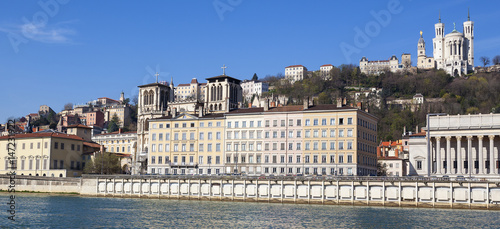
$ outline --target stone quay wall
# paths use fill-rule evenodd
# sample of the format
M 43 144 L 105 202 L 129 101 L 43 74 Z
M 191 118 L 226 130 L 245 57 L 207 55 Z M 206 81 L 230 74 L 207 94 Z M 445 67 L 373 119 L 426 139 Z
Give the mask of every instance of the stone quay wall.
M 465 181 L 433 179 L 358 177 L 325 179 L 297 178 L 269 178 L 259 179 L 255 177 L 203 177 L 181 176 L 85 176 L 81 178 L 58 178 L 16 177 L 16 191 L 52 192 L 63 193 L 78 193 L 83 196 L 134 198 L 157 198 L 226 201 L 319 204 L 365 205 L 374 206 L 417 207 L 464 208 L 500 210 L 500 182 L 483 180 Z M 8 187 L 8 177 L 2 175 L 0 187 Z

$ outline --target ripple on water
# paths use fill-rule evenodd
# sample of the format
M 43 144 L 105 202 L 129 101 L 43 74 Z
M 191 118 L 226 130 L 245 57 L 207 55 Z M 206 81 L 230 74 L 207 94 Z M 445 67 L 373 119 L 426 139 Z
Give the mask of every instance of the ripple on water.
M 81 227 L 114 228 L 156 228 L 160 227 L 181 228 L 328 228 L 454 228 L 497 228 L 500 223 L 500 211 L 442 209 L 366 207 L 356 206 L 275 204 L 185 200 L 100 198 L 59 195 L 35 194 L 25 194 L 17 193 L 16 198 L 16 226 L 38 228 L 77 228 Z M 9 193 L 0 193 L 0 202 L 6 203 Z M 9 227 L 13 224 L 7 220 L 1 220 L 0 227 Z

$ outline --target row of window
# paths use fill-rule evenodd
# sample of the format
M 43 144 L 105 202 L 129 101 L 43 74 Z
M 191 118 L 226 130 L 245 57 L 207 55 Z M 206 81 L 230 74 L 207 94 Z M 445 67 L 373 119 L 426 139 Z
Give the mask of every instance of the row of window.
M 54 142 L 54 149 L 59 149 L 59 146 L 61 150 L 64 150 L 65 148 L 65 143 L 60 143 L 59 145 L 59 142 Z M 71 144 L 71 150 L 73 150 L 74 152 L 75 148 L 75 144 Z M 76 145 L 76 151 L 80 151 L 80 145 Z
M 40 162 L 42 162 L 40 158 L 35 158 L 37 159 L 29 159 L 28 162 L 27 170 L 41 170 L 39 169 L 47 170 L 48 163 L 48 159 L 47 158 L 43 159 L 43 164 Z M 26 159 L 21 159 L 20 161 L 20 165 L 17 165 L 17 161 L 16 160 L 12 166 L 12 163 L 9 167 L 10 160 L 5 160 L 5 167 L 6 171 L 10 167 L 16 167 L 17 169 L 24 170 L 26 169 Z M 62 160 L 53 160 L 53 167 L 49 169 L 64 169 L 64 161 Z M 79 161 L 71 161 L 70 165 L 70 169 L 74 169 L 78 170 L 83 169 L 85 163 L 82 163 L 82 164 L 81 168 L 80 165 L 81 165 Z
M 195 127 L 195 123 L 194 122 L 188 123 L 183 122 L 180 126 L 179 123 L 175 123 L 174 126 L 174 128 L 178 128 L 181 126 L 183 127 L 181 128 L 194 127 Z M 153 123 L 152 126 L 153 130 L 154 129 L 160 128 L 159 129 L 165 128 L 169 128 L 172 126 L 168 123 L 164 124 L 159 124 Z M 213 127 L 213 122 L 208 122 L 207 125 L 207 127 Z M 204 122 L 200 122 L 199 124 L 200 126 L 198 127 L 205 127 L 205 123 Z M 215 123 L 217 127 L 221 127 L 221 122 L 219 121 Z
M 321 142 L 321 148 L 320 146 L 320 142 L 304 142 L 304 150 L 353 150 L 353 142 L 351 141 L 343 142 L 345 141 L 330 141 L 329 144 L 325 141 L 326 142 Z M 227 143 L 226 147 L 226 151 L 248 151 L 262 151 L 262 143 L 257 143 L 255 148 L 255 143 L 248 143 L 248 149 L 246 143 L 234 143 L 236 144 Z M 300 143 L 295 143 L 295 148 L 293 143 L 288 143 L 288 148 L 285 148 L 287 143 L 280 143 L 278 148 L 278 143 L 264 143 L 264 151 L 275 150 L 302 150 L 302 143 L 298 142 Z M 173 152 L 195 152 L 195 144 L 193 143 L 188 144 L 182 143 L 184 144 L 173 144 Z M 166 144 L 151 144 L 151 152 L 170 152 L 170 144 L 168 143 Z M 198 146 L 198 152 L 205 152 L 205 143 L 200 143 Z M 221 144 L 216 142 L 215 147 L 215 151 L 220 153 L 221 149 Z M 214 145 L 208 142 L 206 150 L 208 152 L 213 152 L 212 146 Z M 371 153 L 373 153 L 375 148 L 371 147 L 368 149 L 364 149 L 364 151 L 370 150 Z M 114 152 L 112 147 L 110 152 Z
M 353 125 L 353 118 L 349 117 L 345 123 L 345 118 L 338 118 L 338 121 L 334 118 L 326 119 L 328 118 L 316 119 L 312 119 L 312 125 L 311 123 L 311 119 L 305 119 L 305 126 L 319 126 L 321 121 L 321 126 L 332 125 Z M 240 128 L 240 124 L 241 122 L 241 128 L 251 127 L 249 128 L 258 127 L 262 127 L 262 121 L 227 121 L 227 128 Z M 179 125 L 179 123 L 174 123 L 174 128 L 178 128 L 180 127 L 184 128 L 191 127 L 195 127 L 195 122 L 188 123 L 184 122 Z M 302 119 L 288 119 L 288 126 L 294 126 L 294 122 L 296 126 L 302 126 Z M 272 120 L 272 126 L 277 127 L 279 122 L 279 126 L 284 127 L 286 126 L 286 120 L 276 120 Z M 159 124 L 153 123 L 152 126 L 153 129 L 160 128 L 158 129 L 166 128 L 170 128 L 170 124 Z M 376 125 L 370 123 L 363 120 L 362 124 L 367 128 L 373 129 Z M 265 127 L 271 127 L 271 120 L 265 120 Z M 200 127 L 205 127 L 205 122 L 199 122 Z M 217 127 L 222 126 L 220 121 L 215 123 Z M 208 127 L 212 127 L 213 122 L 208 122 L 207 125 Z
M 165 157 L 159 156 L 151 156 L 151 164 L 163 164 L 163 163 L 167 164 L 172 163 L 194 163 L 194 156 L 173 156 L 173 161 L 170 161 L 170 157 L 168 156 L 163 156 Z M 220 156 L 215 156 L 215 164 L 219 164 L 221 163 Z M 213 164 L 212 160 L 212 156 L 207 156 L 207 163 L 209 164 Z M 198 162 L 199 164 L 203 164 L 203 156 L 200 156 Z M 186 160 L 189 159 L 189 161 Z
M 264 155 L 264 163 L 271 163 L 275 164 L 280 163 L 299 163 L 297 164 L 304 163 L 336 163 L 335 161 L 336 155 L 320 155 L 313 155 L 311 160 L 311 155 L 288 155 L 287 159 L 285 155 L 269 155 Z M 246 163 L 247 155 L 239 156 L 235 155 L 226 156 L 226 163 Z M 262 155 L 257 155 L 254 162 L 254 155 L 248 155 L 248 163 L 262 163 L 261 158 L 262 160 Z M 338 163 L 353 163 L 352 159 L 353 159 L 352 155 L 347 155 L 347 161 L 344 160 L 344 155 L 338 155 Z M 200 156 L 201 160 L 203 156 Z M 329 159 L 329 161 L 326 160 Z
M 349 149 L 347 150 L 353 149 L 353 142 L 348 140 L 345 146 L 344 141 L 329 141 L 329 144 L 324 140 L 321 144 L 321 150 L 336 150 L 336 148 L 339 150 Z M 288 148 L 286 148 L 286 143 L 264 143 L 264 151 L 275 150 L 302 150 L 302 144 L 303 143 L 299 142 L 295 144 L 295 148 L 293 143 L 288 143 Z M 241 151 L 247 151 L 247 143 L 233 143 L 235 144 L 227 143 L 226 147 L 226 151 Z M 311 142 L 304 142 L 304 150 L 320 150 L 320 142 L 312 142 L 312 148 L 311 146 Z M 253 151 L 253 142 L 248 144 L 252 146 L 252 149 L 248 151 Z
M 318 175 L 316 174 L 328 175 L 327 170 L 330 175 L 344 175 L 344 168 L 337 168 L 333 167 L 329 168 L 303 167 L 304 174 L 308 175 L 309 174 L 313 174 Z M 173 175 L 174 174 L 188 174 L 185 172 L 192 174 L 197 170 L 191 169 L 174 169 L 164 168 L 164 170 L 161 168 L 151 168 L 150 170 L 151 174 L 170 174 L 171 171 Z M 268 174 L 272 173 L 274 174 L 278 174 L 278 168 L 280 174 L 285 174 L 285 167 L 264 167 L 264 173 Z M 212 174 L 213 171 L 215 171 L 215 174 L 220 174 L 220 169 L 213 169 L 207 168 L 209 169 L 198 169 L 198 174 Z M 295 174 L 302 174 L 302 167 L 296 167 L 298 168 L 288 168 L 288 174 L 293 174 L 295 169 Z M 353 175 L 353 169 L 349 167 L 350 168 L 346 168 L 346 175 Z M 374 172 L 366 170 L 363 175 L 369 174 L 369 172 Z M 260 175 L 260 166 L 256 172 Z
M 248 134 L 248 139 L 261 139 L 262 137 L 262 131 L 228 131 L 227 134 L 226 139 L 247 139 L 247 132 Z M 316 138 L 320 137 L 320 132 L 322 138 L 331 137 L 336 137 L 337 129 L 332 129 L 330 130 L 312 130 L 304 130 L 304 138 L 311 138 L 311 131 L 312 133 L 312 137 Z M 180 133 L 181 138 L 179 138 L 179 133 L 174 133 L 174 140 L 197 140 L 195 137 L 195 132 L 188 133 Z M 158 140 L 163 142 L 164 138 L 168 141 L 171 140 L 170 133 L 157 133 L 151 133 L 151 140 L 154 141 Z M 265 131 L 264 134 L 264 138 L 271 138 L 271 133 L 273 138 L 278 138 L 278 132 L 279 134 L 279 138 L 286 138 L 286 131 Z M 353 137 L 353 129 L 338 129 L 338 137 Z M 302 138 L 302 131 L 300 130 L 295 131 L 291 130 L 288 133 L 288 138 Z M 205 132 L 200 132 L 199 135 L 198 140 L 205 140 Z M 213 132 L 207 132 L 207 140 L 213 140 Z M 216 139 L 219 140 L 221 139 L 221 132 L 216 132 Z M 372 135 L 368 136 L 362 135 L 365 137 L 370 137 L 370 140 L 373 141 Z M 255 138 L 255 132 L 257 133 Z M 189 139 L 187 138 L 189 133 Z

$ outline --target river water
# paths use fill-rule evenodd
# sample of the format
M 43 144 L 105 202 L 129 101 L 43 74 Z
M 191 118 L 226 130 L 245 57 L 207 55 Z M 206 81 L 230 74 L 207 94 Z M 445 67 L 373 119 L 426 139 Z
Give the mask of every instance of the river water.
M 9 193 L 0 193 L 2 218 L 0 222 L 0 227 L 5 228 L 17 227 L 22 228 L 163 228 L 338 228 L 500 228 L 500 211 L 414 208 L 396 208 L 353 206 L 325 205 L 304 205 L 268 203 L 252 203 L 186 200 L 105 198 L 84 197 L 68 195 L 32 194 L 16 193 L 16 210 L 15 223 L 7 219 L 9 205 L 5 204 L 9 201 Z

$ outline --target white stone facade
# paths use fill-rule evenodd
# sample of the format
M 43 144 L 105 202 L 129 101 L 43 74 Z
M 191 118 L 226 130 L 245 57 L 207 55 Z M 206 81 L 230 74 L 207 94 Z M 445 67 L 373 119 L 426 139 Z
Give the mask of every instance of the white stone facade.
M 360 64 L 359 64 L 361 72 L 366 74 L 369 75 L 377 75 L 382 73 L 386 71 L 396 72 L 402 69 L 402 65 L 400 65 L 397 57 L 396 56 L 392 56 L 389 60 L 384 60 L 370 61 L 365 57 L 364 57 L 360 60 Z
M 251 102 L 252 96 L 255 95 L 261 96 L 263 92 L 267 92 L 269 89 L 269 84 L 261 81 L 246 80 L 241 83 L 242 93 L 246 101 Z
M 474 23 L 469 19 L 463 23 L 463 33 L 458 32 L 455 27 L 452 32 L 448 34 L 444 34 L 445 25 L 441 22 L 441 18 L 435 26 L 435 37 L 433 40 L 434 49 L 433 53 L 437 69 L 444 69 L 449 74 L 453 76 L 460 76 L 474 70 L 474 37 L 473 33 L 474 29 Z
M 307 74 L 307 68 L 302 65 L 292 65 L 285 68 L 285 78 L 289 80 L 290 80 L 291 83 L 293 83 L 300 80 L 303 80 L 304 78 Z
M 500 121 L 500 114 L 466 115 L 431 116 L 427 129 L 430 125 L 430 153 L 428 152 L 426 134 L 422 133 L 410 136 L 410 175 L 435 176 L 462 176 L 485 177 L 499 177 Z

